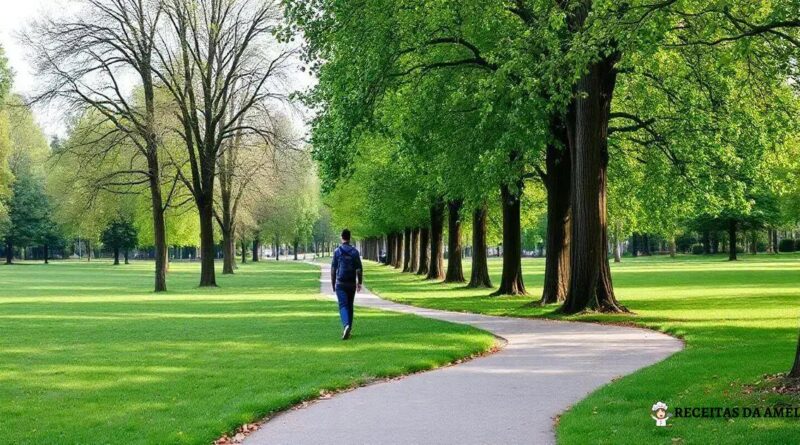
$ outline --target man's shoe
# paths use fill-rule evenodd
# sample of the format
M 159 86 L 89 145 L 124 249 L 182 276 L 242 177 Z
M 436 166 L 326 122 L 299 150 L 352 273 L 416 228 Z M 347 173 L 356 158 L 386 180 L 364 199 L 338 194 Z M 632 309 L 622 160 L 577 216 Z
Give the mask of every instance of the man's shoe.
M 345 326 L 342 337 L 342 340 L 348 340 L 350 337 L 351 330 L 351 326 L 350 325 L 346 325 L 348 326 Z

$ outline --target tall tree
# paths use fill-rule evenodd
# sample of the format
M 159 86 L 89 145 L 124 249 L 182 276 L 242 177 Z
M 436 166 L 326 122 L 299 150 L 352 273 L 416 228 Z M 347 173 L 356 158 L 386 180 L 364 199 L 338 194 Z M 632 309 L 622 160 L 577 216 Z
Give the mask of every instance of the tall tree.
M 88 158 L 101 158 L 118 154 L 133 159 L 141 156 L 145 161 L 141 168 L 122 169 L 108 174 L 107 183 L 122 186 L 147 184 L 150 190 L 155 248 L 156 252 L 154 286 L 156 292 L 166 291 L 167 247 L 164 214 L 167 207 L 162 191 L 162 162 L 159 156 L 160 140 L 156 125 L 156 83 L 153 72 L 157 32 L 163 12 L 162 2 L 158 0 L 83 0 L 75 14 L 44 18 L 36 22 L 25 39 L 33 50 L 33 62 L 41 81 L 42 89 L 35 99 L 63 102 L 69 110 L 80 112 L 91 110 L 102 122 L 103 133 L 93 135 L 93 139 L 108 140 L 107 144 L 95 143 L 87 144 L 92 150 L 85 153 Z M 128 85 L 131 72 L 141 88 L 140 95 L 135 97 Z M 128 140 L 129 144 L 115 144 L 122 139 Z
M 189 172 L 181 177 L 194 199 L 200 221 L 201 286 L 216 286 L 214 263 L 215 252 L 214 229 L 214 202 L 218 159 L 227 143 L 242 133 L 268 137 L 270 132 L 254 122 L 255 110 L 264 109 L 271 101 L 284 99 L 286 92 L 280 85 L 293 53 L 278 43 L 274 36 L 279 30 L 283 13 L 280 3 L 275 1 L 239 0 L 215 0 L 199 3 L 180 0 L 166 0 L 163 10 L 166 19 L 158 34 L 161 44 L 155 48 L 157 62 L 154 67 L 155 75 L 170 93 L 178 111 L 179 131 L 185 145 L 185 161 Z

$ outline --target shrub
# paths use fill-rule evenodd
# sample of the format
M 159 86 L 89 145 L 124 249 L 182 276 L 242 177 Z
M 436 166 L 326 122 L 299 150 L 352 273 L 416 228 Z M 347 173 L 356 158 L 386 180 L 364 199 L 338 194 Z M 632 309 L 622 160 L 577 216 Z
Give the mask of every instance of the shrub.
M 699 255 L 704 254 L 704 246 L 701 244 L 695 244 L 691 246 L 691 250 L 692 254 Z
M 792 252 L 796 251 L 795 240 L 789 239 L 782 239 L 779 244 L 779 251 L 782 252 Z

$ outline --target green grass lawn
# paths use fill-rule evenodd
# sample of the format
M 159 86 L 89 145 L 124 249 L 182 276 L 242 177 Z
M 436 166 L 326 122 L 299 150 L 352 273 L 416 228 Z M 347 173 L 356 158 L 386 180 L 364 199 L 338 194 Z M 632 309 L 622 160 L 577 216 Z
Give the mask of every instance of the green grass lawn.
M 748 386 L 759 382 L 763 375 L 788 371 L 793 358 L 800 326 L 800 255 L 793 254 L 741 256 L 741 261 L 730 263 L 722 257 L 685 256 L 674 259 L 667 257 L 625 258 L 621 264 L 612 265 L 613 279 L 619 300 L 636 315 L 581 315 L 570 319 L 637 324 L 678 336 L 686 340 L 686 349 L 663 362 L 617 381 L 597 391 L 564 414 L 556 430 L 561 444 L 752 444 L 756 443 L 787 444 L 800 442 L 800 419 L 670 419 L 668 428 L 656 428 L 648 410 L 659 399 L 672 407 L 763 406 L 784 403 L 800 405 L 800 397 L 791 395 L 777 396 L 761 391 L 749 391 Z M 390 299 L 410 304 L 441 309 L 527 317 L 557 317 L 552 313 L 558 306 L 532 307 L 529 303 L 541 295 L 544 264 L 542 259 L 525 259 L 523 268 L 530 297 L 489 298 L 487 290 L 469 290 L 460 285 L 446 285 L 428 281 L 373 264 L 367 267 L 366 281 L 372 290 Z M 495 259 L 489 266 L 494 284 L 498 284 L 501 263 Z
M 336 305 L 320 296 L 317 267 L 284 261 L 243 265 L 234 277 L 218 275 L 219 289 L 198 289 L 199 264 L 174 263 L 169 274 L 169 294 L 152 294 L 152 263 L 116 266 L 100 261 L 89 263 L 24 264 L 0 267 L 0 443 L 29 444 L 130 444 L 207 443 L 238 426 L 326 391 L 346 387 L 372 379 L 431 368 L 489 348 L 495 340 L 489 334 L 467 327 L 405 315 L 369 310 L 357 310 L 353 340 L 342 343 Z

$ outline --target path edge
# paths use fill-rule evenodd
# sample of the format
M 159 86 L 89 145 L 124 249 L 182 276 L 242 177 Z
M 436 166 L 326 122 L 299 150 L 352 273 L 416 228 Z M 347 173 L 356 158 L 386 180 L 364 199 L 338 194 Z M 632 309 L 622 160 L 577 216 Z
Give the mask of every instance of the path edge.
M 298 402 L 283 408 L 268 413 L 264 416 L 252 422 L 243 424 L 227 432 L 212 442 L 212 445 L 234 445 L 241 444 L 247 438 L 269 422 L 292 411 L 308 408 L 324 400 L 365 387 L 401 380 L 414 375 L 438 370 L 458 365 L 492 355 L 504 349 L 508 343 L 507 339 L 494 333 L 466 324 L 442 320 L 436 320 L 442 322 L 469 326 L 474 329 L 490 334 L 495 340 L 494 344 L 486 350 L 453 360 L 431 368 L 408 372 L 388 377 L 376 377 L 359 382 L 355 382 L 332 390 L 320 390 L 319 394 L 303 399 Z M 415 314 L 408 314 L 387 309 L 377 309 L 377 310 L 425 318 L 430 318 Z M 318 268 L 321 275 L 324 267 L 319 263 L 308 261 L 302 261 Z M 320 288 L 319 297 L 321 301 L 330 301 L 325 295 Z M 373 292 L 373 295 L 396 304 L 401 304 L 385 298 Z M 406 306 L 412 307 L 416 306 L 406 304 Z

